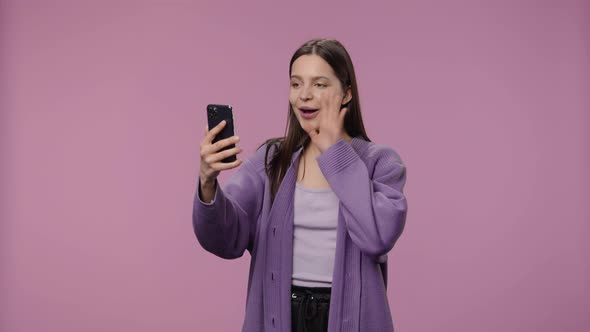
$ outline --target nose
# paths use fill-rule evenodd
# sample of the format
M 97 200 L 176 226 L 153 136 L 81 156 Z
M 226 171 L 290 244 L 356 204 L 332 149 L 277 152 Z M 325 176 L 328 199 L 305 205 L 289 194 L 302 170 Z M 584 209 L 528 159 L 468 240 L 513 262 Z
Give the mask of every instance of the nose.
M 312 97 L 311 91 L 310 91 L 309 87 L 305 86 L 303 86 L 300 93 L 299 98 L 303 101 L 307 101 L 311 99 Z

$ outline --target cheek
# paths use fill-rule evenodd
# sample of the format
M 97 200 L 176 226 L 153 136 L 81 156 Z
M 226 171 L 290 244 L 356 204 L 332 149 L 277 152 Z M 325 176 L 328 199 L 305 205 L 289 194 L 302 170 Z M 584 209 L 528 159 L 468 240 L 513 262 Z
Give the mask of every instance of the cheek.
M 293 91 L 290 91 L 289 96 L 289 102 L 293 105 L 297 99 L 297 93 Z
M 339 92 L 340 91 L 336 88 L 332 87 L 331 88 L 320 90 L 322 91 L 318 91 L 318 96 L 322 98 L 332 98 L 338 94 Z

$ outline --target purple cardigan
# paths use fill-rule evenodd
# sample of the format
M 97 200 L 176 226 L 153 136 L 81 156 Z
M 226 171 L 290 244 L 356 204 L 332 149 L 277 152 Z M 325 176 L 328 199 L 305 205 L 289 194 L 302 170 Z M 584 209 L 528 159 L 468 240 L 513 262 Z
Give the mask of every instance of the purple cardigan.
M 393 323 L 387 297 L 387 255 L 404 229 L 408 203 L 403 193 L 406 177 L 405 167 L 397 153 L 392 149 L 354 137 L 350 143 L 341 139 L 317 158 L 321 171 L 340 200 L 339 207 L 336 251 L 333 275 L 328 332 L 348 332 L 393 331 Z M 231 259 L 241 257 L 247 249 L 251 255 L 250 270 L 243 332 L 288 332 L 291 328 L 291 295 L 293 240 L 293 206 L 298 160 L 302 148 L 293 154 L 291 164 L 272 204 L 270 200 L 269 182 L 264 169 L 265 146 L 263 146 L 232 175 L 223 189 L 217 185 L 214 201 L 207 204 L 200 199 L 200 186 L 196 190 L 193 208 L 193 226 L 197 239 L 204 249 L 222 258 Z

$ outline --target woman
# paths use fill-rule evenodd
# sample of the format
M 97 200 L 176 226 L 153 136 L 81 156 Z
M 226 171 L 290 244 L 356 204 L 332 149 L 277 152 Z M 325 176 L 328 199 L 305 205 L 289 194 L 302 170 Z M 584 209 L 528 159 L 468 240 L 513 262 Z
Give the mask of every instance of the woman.
M 314 39 L 301 46 L 292 57 L 290 64 L 290 87 L 287 131 L 285 137 L 269 140 L 250 158 L 246 160 L 222 189 L 216 179 L 219 172 L 240 166 L 243 162 L 221 163 L 224 158 L 242 152 L 240 147 L 219 151 L 224 147 L 239 142 L 235 137 L 211 143 L 224 126 L 224 122 L 207 132 L 201 144 L 201 161 L 199 182 L 194 201 L 193 224 L 196 236 L 203 248 L 220 257 L 230 259 L 241 257 L 246 249 L 251 255 L 244 332 L 277 331 L 394 331 L 386 293 L 387 271 L 386 256 L 402 232 L 405 224 L 407 205 L 403 192 L 406 177 L 405 166 L 394 149 L 372 143 L 366 135 L 362 120 L 356 80 L 353 65 L 345 48 L 336 40 Z

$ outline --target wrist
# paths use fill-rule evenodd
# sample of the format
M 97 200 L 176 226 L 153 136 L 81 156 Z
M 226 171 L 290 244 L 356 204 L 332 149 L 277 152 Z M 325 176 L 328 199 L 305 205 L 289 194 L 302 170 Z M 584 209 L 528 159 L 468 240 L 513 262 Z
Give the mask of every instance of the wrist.
M 214 178 L 200 177 L 201 187 L 206 188 L 214 188 L 215 186 L 216 179 Z

